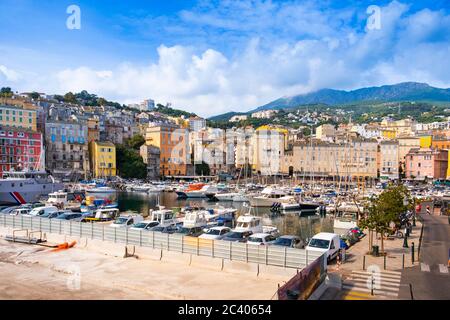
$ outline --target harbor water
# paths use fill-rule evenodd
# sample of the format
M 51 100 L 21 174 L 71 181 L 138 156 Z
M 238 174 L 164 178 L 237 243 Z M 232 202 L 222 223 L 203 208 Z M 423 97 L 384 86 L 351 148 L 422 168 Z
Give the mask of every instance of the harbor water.
M 297 235 L 304 239 L 309 238 L 319 232 L 333 232 L 333 221 L 331 217 L 320 217 L 310 212 L 288 211 L 284 213 L 275 213 L 270 211 L 270 208 L 249 208 L 249 206 L 241 202 L 230 202 L 226 201 L 214 202 L 207 199 L 179 199 L 176 194 L 172 192 L 150 193 L 128 192 L 118 192 L 114 194 L 95 194 L 96 198 L 107 198 L 113 201 L 117 201 L 121 212 L 131 211 L 142 215 L 147 216 L 150 209 L 156 209 L 158 204 L 164 206 L 169 209 L 189 206 L 211 208 L 215 206 L 231 207 L 237 209 L 237 215 L 245 214 L 251 210 L 251 214 L 262 217 L 264 225 L 269 225 L 276 226 L 281 234 Z

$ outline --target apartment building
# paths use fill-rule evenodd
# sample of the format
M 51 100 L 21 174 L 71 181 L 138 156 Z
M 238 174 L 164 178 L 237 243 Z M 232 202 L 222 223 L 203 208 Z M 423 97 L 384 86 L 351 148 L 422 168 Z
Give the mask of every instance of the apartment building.
M 13 127 L 21 128 L 30 130 L 35 131 L 37 130 L 37 113 L 35 109 L 28 108 L 26 109 L 20 106 L 0 105 L 0 126 Z
M 88 129 L 84 122 L 51 121 L 46 123 L 45 133 L 46 153 L 46 167 L 52 172 L 54 176 L 75 179 L 79 179 L 85 177 L 89 174 Z
M 146 144 L 159 148 L 160 152 L 160 176 L 166 176 L 187 175 L 190 166 L 189 151 L 189 144 L 188 130 L 172 124 L 162 124 L 152 127 L 148 127 L 146 131 Z
M 89 144 L 90 166 L 93 177 L 98 178 L 107 178 L 111 177 L 116 176 L 117 172 L 116 161 L 116 148 L 114 144 L 110 142 L 91 141 Z
M 143 158 L 143 162 L 147 165 L 147 178 L 151 180 L 154 180 L 159 179 L 160 175 L 160 150 L 157 146 L 149 145 L 145 144 L 140 147 L 140 154 Z
M 399 179 L 399 145 L 398 141 L 380 141 L 380 160 L 379 169 L 380 179 L 393 180 Z
M 411 179 L 423 180 L 426 179 L 446 179 L 448 166 L 448 150 L 441 150 L 430 148 L 412 148 L 406 156 L 406 178 Z
M 301 176 L 318 178 L 319 177 L 327 178 L 330 177 L 353 178 L 377 178 L 377 155 L 378 143 L 374 140 L 354 139 L 346 143 L 335 143 L 325 142 L 317 139 L 309 140 L 295 141 L 291 150 L 287 152 L 282 164 L 282 172 L 286 174 L 293 172 Z
M 0 176 L 4 172 L 13 170 L 16 171 L 26 170 L 24 171 L 39 170 L 43 170 L 45 163 L 45 157 L 43 153 L 43 146 L 42 135 L 40 132 L 34 131 L 28 129 L 11 127 L 4 126 L 0 126 Z

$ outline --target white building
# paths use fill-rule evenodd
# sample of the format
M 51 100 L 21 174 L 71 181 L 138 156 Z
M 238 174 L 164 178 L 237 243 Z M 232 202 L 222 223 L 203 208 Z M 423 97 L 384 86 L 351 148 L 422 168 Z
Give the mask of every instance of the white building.
M 206 120 L 202 118 L 198 117 L 193 117 L 189 118 L 189 127 L 191 132 L 197 132 L 201 130 L 206 128 Z
M 273 117 L 274 115 L 278 113 L 278 111 L 276 110 L 263 110 L 261 111 L 257 111 L 259 112 L 252 113 L 251 117 L 254 118 L 264 118 L 268 119 Z
M 247 115 L 236 115 L 232 117 L 231 117 L 229 121 L 232 122 L 238 122 L 243 120 L 247 120 L 248 115 L 247 117 Z
M 380 178 L 385 179 L 394 180 L 399 179 L 399 145 L 398 141 L 381 141 L 380 146 Z

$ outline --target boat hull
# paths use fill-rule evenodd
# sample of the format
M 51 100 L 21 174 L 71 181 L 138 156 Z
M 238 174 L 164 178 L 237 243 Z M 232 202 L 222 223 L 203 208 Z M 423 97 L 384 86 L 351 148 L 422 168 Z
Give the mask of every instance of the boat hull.
M 39 201 L 42 197 L 46 196 L 50 193 L 63 189 L 64 185 L 61 183 L 46 183 L 40 184 L 34 183 L 27 181 L 10 181 L 4 182 L 3 180 L 0 184 L 0 204 L 5 205 L 17 205 Z M 14 186 L 11 185 L 12 182 Z

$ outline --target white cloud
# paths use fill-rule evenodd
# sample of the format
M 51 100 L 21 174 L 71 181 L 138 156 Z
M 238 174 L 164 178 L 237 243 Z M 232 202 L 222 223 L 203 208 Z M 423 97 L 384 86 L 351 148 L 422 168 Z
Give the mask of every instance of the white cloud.
M 355 18 L 360 22 L 358 27 L 348 22 L 356 14 L 353 10 L 324 11 L 308 2 L 304 4 L 235 1 L 224 1 L 218 9 L 208 11 L 205 6 L 196 11 L 184 12 L 180 15 L 183 22 L 201 26 L 202 31 L 209 27 L 242 32 L 247 36 L 245 46 L 228 54 L 217 48 L 200 50 L 193 45 L 158 46 L 158 60 L 143 66 L 125 62 L 116 67 L 97 69 L 92 65 L 65 69 L 38 79 L 26 79 L 25 85 L 43 90 L 63 92 L 86 90 L 107 98 L 125 103 L 135 102 L 147 98 L 152 98 L 161 103 L 172 102 L 175 107 L 182 108 L 204 116 L 209 116 L 230 111 L 246 111 L 282 96 L 304 93 L 326 87 L 341 89 L 350 89 L 363 86 L 391 84 L 403 81 L 417 81 L 443 87 L 450 87 L 450 40 L 450 17 L 441 11 L 422 10 L 412 14 L 408 5 L 395 1 L 382 8 L 381 15 L 382 21 L 381 30 L 364 31 L 364 16 Z M 9 81 L 17 81 L 19 75 L 0 65 L 0 81 L 2 76 Z M 302 34 L 299 38 L 285 39 L 286 34 Z M 233 37 L 224 36 L 223 41 L 233 40 Z
M 19 81 L 21 78 L 20 74 L 17 71 L 10 69 L 3 65 L 0 65 L 0 80 L 3 82 L 9 82 L 7 83 L 15 82 Z

